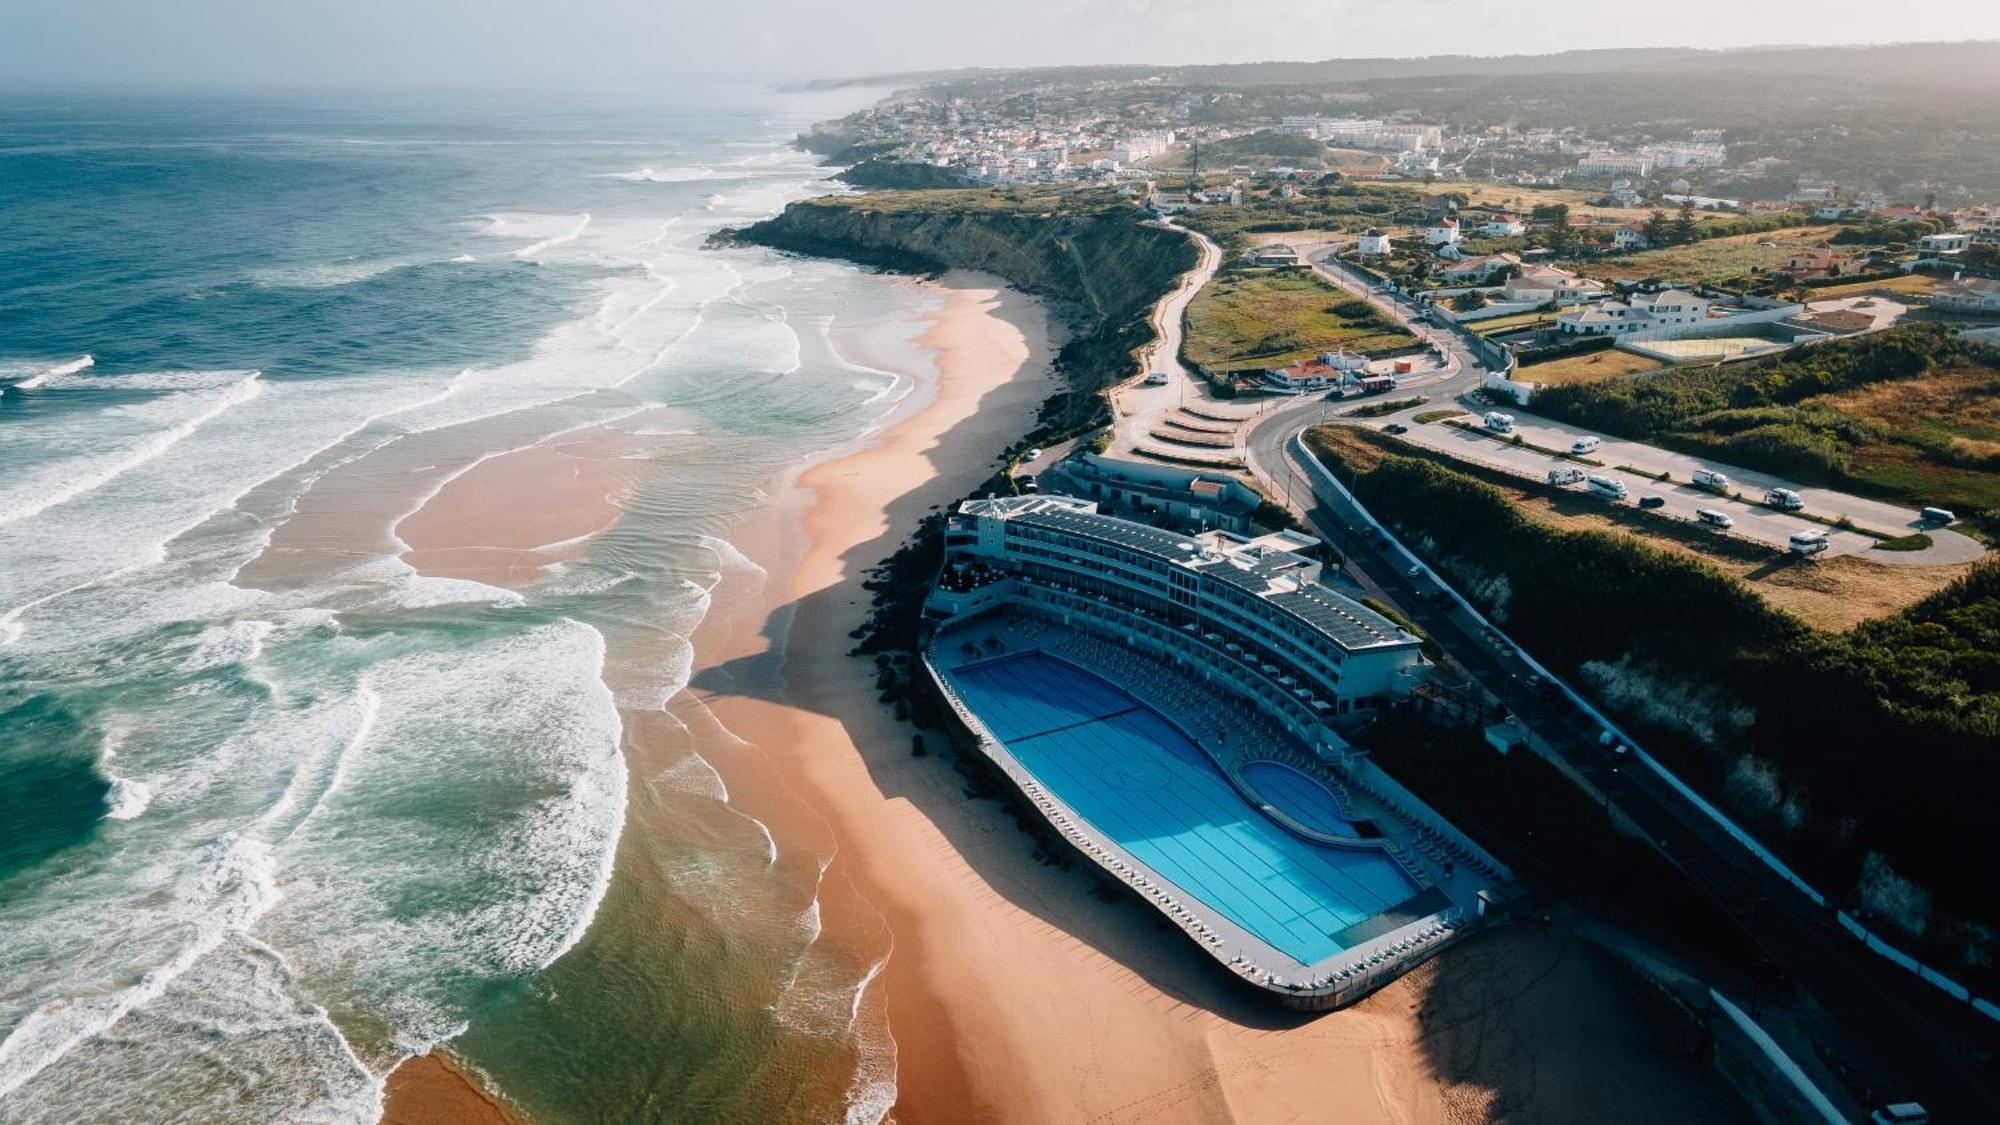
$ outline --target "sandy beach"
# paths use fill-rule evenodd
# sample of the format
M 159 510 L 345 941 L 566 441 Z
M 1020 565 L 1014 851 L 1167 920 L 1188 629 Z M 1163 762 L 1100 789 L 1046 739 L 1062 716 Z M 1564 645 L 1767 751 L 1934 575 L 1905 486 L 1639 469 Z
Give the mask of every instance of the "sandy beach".
M 994 471 L 996 453 L 1031 427 L 1036 406 L 1051 390 L 1049 321 L 1037 303 L 977 277 L 950 276 L 934 287 L 941 298 L 919 340 L 936 367 L 879 430 L 800 473 L 731 535 L 764 577 L 718 596 L 694 638 L 698 664 L 689 688 L 668 707 L 671 724 L 629 723 L 627 755 L 637 778 L 691 746 L 726 779 L 732 806 L 766 823 L 781 853 L 823 857 L 821 954 L 865 982 L 854 1000 L 852 1036 L 862 1046 L 893 1043 L 894 1121 L 1147 1122 L 1217 1121 L 1472 1122 L 1526 1114 L 1527 1119 L 1730 1120 L 1736 1113 L 1711 1080 L 1656 1028 L 1594 950 L 1563 930 L 1518 926 L 1484 935 L 1348 1011 L 1308 1019 L 1249 995 L 1141 906 L 1096 898 L 1089 874 L 1049 864 L 996 801 L 971 799 L 934 733 L 926 757 L 911 754 L 913 729 L 876 701 L 874 661 L 848 654 L 869 604 L 864 571 L 892 553 L 924 514 L 965 494 Z M 549 542 L 550 526 L 501 541 L 486 533 L 509 523 L 479 516 L 520 466 L 492 460 L 436 496 L 402 528 L 420 568 Z M 436 1056 L 393 1075 L 387 1121 L 416 1123 L 495 1114 L 495 1103 Z M 577 477 L 545 496 L 586 499 L 600 488 Z M 1661 1093 L 1640 1112 L 1618 1095 L 1636 1083 Z M 841 342 L 859 360 L 877 363 L 859 338 Z M 647 813 L 635 798 L 633 830 L 645 831 Z M 604 514 L 584 503 L 583 524 Z
M 807 470 L 791 493 L 805 548 L 781 533 L 758 551 L 772 574 L 764 633 L 785 636 L 782 700 L 713 692 L 705 705 L 826 818 L 837 849 L 824 896 L 829 923 L 850 910 L 881 917 L 894 944 L 880 982 L 898 1053 L 896 1121 L 1486 1121 L 1515 1100 L 1533 1101 L 1542 1120 L 1578 1120 L 1618 1112 L 1618 1082 L 1645 1081 L 1663 1089 L 1652 1120 L 1731 1119 L 1736 1112 L 1693 1062 L 1670 1054 L 1647 1017 L 1593 951 L 1566 933 L 1520 929 L 1492 934 L 1346 1012 L 1305 1019 L 1248 996 L 1143 908 L 1094 898 L 1088 875 L 1047 865 L 996 802 L 967 799 L 961 777 L 941 757 L 911 755 L 912 728 L 875 701 L 873 661 L 849 655 L 849 633 L 866 615 L 861 573 L 893 551 L 921 514 L 963 495 L 991 473 L 993 453 L 1028 429 L 1046 355 L 1020 298 L 958 284 L 924 343 L 936 352 L 938 395 L 860 450 Z M 756 788 L 755 776 L 731 777 L 733 793 Z

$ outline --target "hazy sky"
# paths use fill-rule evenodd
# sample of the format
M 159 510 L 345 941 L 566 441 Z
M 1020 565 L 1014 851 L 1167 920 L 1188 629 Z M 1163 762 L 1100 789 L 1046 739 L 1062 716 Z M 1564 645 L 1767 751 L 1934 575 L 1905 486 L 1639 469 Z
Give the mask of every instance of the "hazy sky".
M 1915 5 L 1868 0 L 1684 0 L 1620 5 L 1593 2 L 1512 4 L 1490 0 L 508 0 L 0 0 L 0 85 L 393 86 L 579 85 L 614 88 L 663 84 L 678 74 L 734 71 L 763 78 L 871 73 L 952 66 L 1100 62 L 1192 62 L 1447 54 L 1512 54 L 1611 46 L 1722 46 L 2000 38 L 2000 0 L 1931 0 Z

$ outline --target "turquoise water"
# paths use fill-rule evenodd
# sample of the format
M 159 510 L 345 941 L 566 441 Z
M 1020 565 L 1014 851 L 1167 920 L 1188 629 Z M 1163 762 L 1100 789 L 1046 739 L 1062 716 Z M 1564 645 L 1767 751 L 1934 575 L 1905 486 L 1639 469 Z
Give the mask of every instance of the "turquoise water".
M 1266 802 L 1309 828 L 1331 835 L 1353 838 L 1358 835 L 1353 824 L 1345 819 L 1339 804 L 1331 791 L 1309 776 L 1287 765 L 1275 762 L 1252 762 L 1241 768 L 1243 778 Z
M 957 669 L 951 674 L 962 698 L 1015 757 L 1094 829 L 1196 900 L 1302 964 L 1313 964 L 1346 948 L 1337 934 L 1417 895 L 1417 888 L 1393 861 L 1377 852 L 1318 847 L 1292 834 L 1244 802 L 1220 771 L 1178 727 L 1104 680 L 1046 654 L 1029 652 Z
M 470 98 L 215 99 L 9 95 L 0 102 L 0 959 L 0 1120 L 154 1120 L 164 1105 L 198 1121 L 369 1120 L 379 1112 L 383 1075 L 407 1055 L 447 1043 L 517 1105 L 546 1120 L 773 1120 L 879 1116 L 887 1081 L 845 1018 L 872 968 L 841 963 L 812 973 L 820 856 L 774 854 L 761 825 L 731 810 L 716 774 L 692 751 L 635 780 L 620 749 L 636 723 L 660 724 L 693 659 L 687 640 L 721 583 L 759 578 L 727 538 L 787 468 L 874 425 L 909 381 L 843 359 L 835 327 L 908 314 L 908 293 L 851 267 L 702 248 L 709 234 L 821 189 L 822 170 L 784 144 L 801 126 L 865 100 L 705 87 L 634 101 Z M 443 488 L 451 466 L 588 429 L 630 448 L 636 490 L 615 529 L 516 589 L 418 575 L 398 560 L 386 518 L 309 568 L 266 556 L 303 509 L 341 511 L 345 498 Z M 666 829 L 639 841 L 624 830 L 635 808 Z

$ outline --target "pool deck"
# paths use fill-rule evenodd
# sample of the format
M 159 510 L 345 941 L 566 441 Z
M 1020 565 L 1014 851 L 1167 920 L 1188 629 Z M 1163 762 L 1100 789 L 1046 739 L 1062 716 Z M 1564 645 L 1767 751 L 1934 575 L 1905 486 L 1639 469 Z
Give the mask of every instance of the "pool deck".
M 926 669 L 980 749 L 1082 856 L 1125 884 L 1240 978 L 1290 1007 L 1318 1010 L 1351 1004 L 1442 949 L 1478 920 L 1480 893 L 1512 878 L 1502 866 L 1343 744 L 1310 750 L 1266 724 L 1245 704 L 1102 636 L 1009 612 L 943 629 L 923 655 Z M 1009 660 L 1055 661 L 1073 673 L 1061 684 L 1048 681 L 1048 666 Z M 984 681 L 997 675 L 1017 680 L 996 697 Z M 1189 758 L 1202 759 L 1209 779 L 1190 772 Z M 1256 786 L 1260 774 L 1274 788 L 1270 800 Z M 1198 724 L 1217 733 L 1206 740 L 1189 732 Z

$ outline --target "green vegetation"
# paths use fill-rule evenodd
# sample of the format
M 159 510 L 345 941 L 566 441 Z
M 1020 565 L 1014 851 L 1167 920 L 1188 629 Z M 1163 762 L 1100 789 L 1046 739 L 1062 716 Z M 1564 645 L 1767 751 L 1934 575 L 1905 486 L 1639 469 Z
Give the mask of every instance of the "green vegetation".
M 1759 275 L 1782 266 L 1798 251 L 1825 242 L 1837 229 L 1829 226 L 1773 230 L 1766 236 L 1745 235 L 1700 240 L 1622 255 L 1570 262 L 1576 268 L 1609 280 L 1632 281 L 1654 278 L 1709 284 L 1752 284 Z
M 1345 350 L 1366 354 L 1388 354 L 1419 346 L 1416 338 L 1364 301 L 1355 299 L 1311 273 L 1238 269 L 1221 273 L 1195 297 L 1188 308 L 1183 353 L 1186 359 L 1211 371 L 1288 365 L 1328 351 Z
M 1371 511 L 1413 542 L 1427 544 L 1428 561 L 1542 659 L 1587 690 L 1687 779 L 1715 796 L 1836 897 L 1867 906 L 1863 872 L 1872 853 L 1931 892 L 1932 910 L 1885 919 L 1913 934 L 1926 955 L 1965 970 L 1965 920 L 1989 925 L 2000 918 L 1987 873 L 1964 861 L 1964 842 L 1985 832 L 2000 780 L 2000 563 L 1990 563 L 1909 609 L 1838 634 L 1810 630 L 1707 563 L 1606 532 L 1566 530 L 1530 519 L 1498 489 L 1442 465 L 1381 450 L 1357 457 L 1351 443 L 1313 432 L 1307 441 Z
M 1933 538 L 1925 533 L 1919 532 L 1897 537 L 1883 539 L 1874 544 L 1873 549 L 1892 551 L 1920 551 L 1933 546 Z
M 1427 424 L 1462 415 L 1467 412 L 1462 409 L 1456 408 L 1431 410 L 1420 412 L 1413 417 L 1414 422 L 1420 424 Z
M 1304 189 L 1297 199 L 1283 200 L 1274 197 L 1246 200 L 1243 205 L 1206 207 L 1184 217 L 1184 223 L 1209 235 L 1234 256 L 1249 244 L 1249 234 L 1312 230 L 1357 233 L 1372 227 L 1422 222 L 1424 215 L 1421 203 L 1425 193 L 1411 186 L 1341 184 L 1325 184 Z
M 1746 364 L 1676 368 L 1644 380 L 1618 380 L 1548 387 L 1533 401 L 1536 412 L 1593 429 L 1666 445 L 1700 456 L 1921 506 L 1946 505 L 1990 533 L 2000 506 L 2000 350 L 1964 340 L 1942 325 L 1917 324 L 1854 340 L 1840 341 Z
M 1416 397 L 1378 401 L 1342 412 L 1345 417 L 1370 418 L 1383 416 L 1421 405 L 1429 401 L 1428 396 L 1414 396 Z

